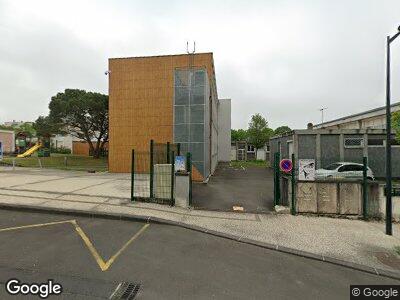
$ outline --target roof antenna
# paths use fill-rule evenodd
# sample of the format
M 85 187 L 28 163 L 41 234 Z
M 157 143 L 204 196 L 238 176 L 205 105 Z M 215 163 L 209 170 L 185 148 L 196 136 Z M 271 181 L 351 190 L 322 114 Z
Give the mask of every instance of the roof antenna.
M 186 50 L 187 54 L 193 54 L 195 53 L 196 43 L 194 40 L 193 45 L 193 50 L 191 53 L 189 50 L 189 43 L 187 40 L 187 43 L 186 48 L 187 48 Z
M 189 50 L 189 43 L 187 40 L 187 45 L 185 46 L 187 46 L 188 62 L 188 68 L 191 69 L 192 69 L 194 62 L 194 57 L 196 44 L 194 40 L 193 43 L 193 50 L 191 53 Z
M 324 121 L 324 110 L 328 109 L 326 108 L 328 107 L 323 107 L 318 110 L 321 111 L 321 125 L 323 125 Z

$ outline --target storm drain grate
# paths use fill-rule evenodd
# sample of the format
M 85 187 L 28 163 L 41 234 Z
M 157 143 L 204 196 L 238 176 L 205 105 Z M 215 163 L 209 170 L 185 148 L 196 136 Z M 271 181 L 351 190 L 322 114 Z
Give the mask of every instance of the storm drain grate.
M 130 300 L 135 299 L 136 296 L 140 288 L 140 284 L 137 284 L 129 282 L 121 282 L 117 287 L 116 289 L 110 297 L 109 299 L 113 300 L 122 299 Z

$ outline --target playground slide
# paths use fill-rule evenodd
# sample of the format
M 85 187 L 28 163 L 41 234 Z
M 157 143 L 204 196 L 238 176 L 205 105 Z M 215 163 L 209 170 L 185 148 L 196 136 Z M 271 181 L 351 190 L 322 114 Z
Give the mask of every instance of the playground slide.
M 40 148 L 42 147 L 42 144 L 39 143 L 37 144 L 26 151 L 24 153 L 17 155 L 18 158 L 22 158 L 28 156 L 32 154 Z

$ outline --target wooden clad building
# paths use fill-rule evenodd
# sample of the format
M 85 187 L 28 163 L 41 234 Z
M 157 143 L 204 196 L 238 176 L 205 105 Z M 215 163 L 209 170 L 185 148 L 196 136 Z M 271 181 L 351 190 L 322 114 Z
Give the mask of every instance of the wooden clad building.
M 193 152 L 194 160 L 194 167 L 193 174 L 195 179 L 203 180 L 215 170 L 218 148 L 218 127 L 217 112 L 219 104 L 218 99 L 213 58 L 213 53 L 192 54 L 125 58 L 109 58 L 109 172 L 130 172 L 131 158 L 131 150 L 139 151 L 148 151 L 151 138 L 158 143 L 182 143 L 183 150 Z M 195 115 L 196 108 L 202 114 Z M 196 116 L 196 122 L 189 117 Z

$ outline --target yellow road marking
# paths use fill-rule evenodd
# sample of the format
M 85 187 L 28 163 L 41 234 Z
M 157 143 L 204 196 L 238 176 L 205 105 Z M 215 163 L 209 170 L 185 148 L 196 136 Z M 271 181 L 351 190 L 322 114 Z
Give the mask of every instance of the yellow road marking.
M 76 220 L 65 220 L 67 221 L 62 221 L 46 223 L 38 224 L 28 225 L 15 227 L 11 227 L 2 229 L 0 229 L 0 232 L 16 230 L 21 229 L 32 228 L 37 227 L 41 227 L 53 225 L 66 223 L 70 223 Z
M 107 271 L 112 264 L 125 249 L 145 231 L 151 224 L 146 224 L 118 250 L 109 260 L 105 262 L 92 243 L 89 238 L 75 220 L 67 220 L 65 221 L 53 222 L 38 224 L 29 225 L 0 229 L 0 232 L 10 231 L 15 230 L 31 228 L 41 227 L 53 225 L 69 223 L 73 225 L 76 231 L 83 241 L 85 245 L 88 249 L 96 261 L 102 271 Z

